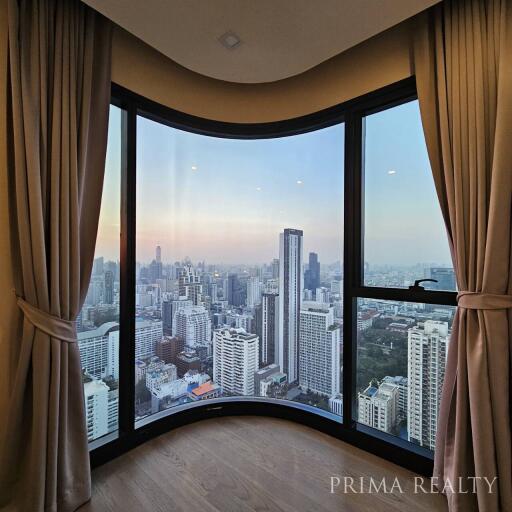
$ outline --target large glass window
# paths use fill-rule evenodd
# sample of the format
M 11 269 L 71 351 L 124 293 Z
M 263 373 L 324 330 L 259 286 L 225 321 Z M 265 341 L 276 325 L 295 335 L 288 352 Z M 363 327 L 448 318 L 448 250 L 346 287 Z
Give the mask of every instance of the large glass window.
M 121 136 L 121 122 L 122 110 L 115 106 L 110 106 L 107 154 L 101 207 L 93 268 L 90 282 L 85 302 L 77 319 L 78 341 L 82 366 L 88 441 L 93 441 L 118 430 L 119 339 L 120 277 L 119 271 L 120 245 Z
M 344 125 L 340 124 L 305 134 L 266 140 L 238 140 L 218 138 L 186 132 L 138 116 L 137 121 L 136 319 L 135 330 L 135 419 L 144 422 L 179 407 L 214 398 L 245 397 L 289 400 L 326 414 L 341 416 L 343 280 L 342 268 L 343 238 Z
M 426 282 L 425 288 L 435 290 L 455 290 L 455 279 L 444 224 L 435 190 L 422 128 L 418 101 L 409 102 L 365 117 L 364 149 L 364 203 L 365 207 L 364 226 L 364 284 L 369 286 L 401 288 L 411 286 L 416 279 L 434 278 L 438 283 Z
M 434 450 L 442 386 L 454 312 L 454 294 L 445 293 L 456 289 L 446 233 L 428 159 L 417 100 L 363 116 L 363 166 L 362 170 L 363 200 L 361 204 L 364 264 L 362 270 L 363 281 L 354 313 L 356 318 L 357 362 L 355 376 L 356 410 L 352 413 L 359 423 L 398 437 L 429 450 Z M 414 281 L 427 279 L 415 285 Z
M 92 449 L 118 435 L 129 443 L 135 436 L 157 432 L 185 409 L 186 417 L 226 407 L 246 410 L 247 402 L 258 402 L 259 411 L 271 402 L 289 415 L 319 425 L 319 415 L 336 422 L 336 436 L 374 445 L 379 453 L 414 469 L 419 465 L 428 471 L 434 447 L 441 392 L 456 302 L 456 286 L 446 235 L 428 160 L 413 80 L 407 80 L 350 102 L 304 118 L 261 125 L 235 125 L 202 120 L 160 106 L 114 85 L 117 107 L 111 107 L 106 173 L 95 260 L 88 295 L 77 322 L 83 370 L 88 434 Z M 120 224 L 123 228 L 121 251 L 119 242 Z
M 359 298 L 357 311 L 357 418 L 360 423 L 397 436 L 431 450 L 435 447 L 436 429 L 447 353 L 455 307 L 419 303 Z

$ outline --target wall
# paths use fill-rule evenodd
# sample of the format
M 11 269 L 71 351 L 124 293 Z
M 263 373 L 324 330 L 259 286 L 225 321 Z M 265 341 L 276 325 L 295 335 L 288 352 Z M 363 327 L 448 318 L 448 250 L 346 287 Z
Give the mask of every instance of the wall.
M 296 117 L 320 110 L 410 76 L 411 70 L 409 44 L 410 22 L 406 21 L 380 34 L 300 75 L 273 83 L 259 84 L 235 84 L 204 77 L 180 66 L 119 27 L 114 31 L 112 80 L 135 92 L 180 111 L 206 118 L 235 122 L 266 122 Z

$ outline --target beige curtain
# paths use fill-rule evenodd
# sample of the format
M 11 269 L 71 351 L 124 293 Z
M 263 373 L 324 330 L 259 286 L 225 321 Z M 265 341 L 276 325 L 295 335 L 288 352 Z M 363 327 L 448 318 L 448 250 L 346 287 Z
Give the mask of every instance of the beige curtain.
M 512 510 L 511 404 L 512 264 L 511 236 L 512 232 L 512 0 L 447 0 L 419 18 L 415 33 L 414 60 L 421 114 L 434 178 L 449 237 L 459 290 L 459 303 L 450 344 L 437 436 L 434 476 L 457 485 L 459 476 L 471 487 L 468 477 L 497 478 L 490 494 L 484 481 L 477 481 L 477 494 L 447 493 L 450 511 L 471 511 L 492 512 Z
M 110 88 L 111 28 L 107 20 L 76 0 L 9 0 L 10 130 L 12 156 L 10 170 L 12 181 L 11 206 L 15 227 L 13 254 L 18 254 L 19 305 L 24 314 L 22 332 L 12 343 L 18 345 L 19 358 L 7 416 L 6 436 L 0 448 L 0 503 L 6 510 L 24 512 L 53 511 L 72 511 L 90 498 L 90 474 L 79 354 L 74 321 L 85 298 L 92 266 L 102 190 L 107 137 Z

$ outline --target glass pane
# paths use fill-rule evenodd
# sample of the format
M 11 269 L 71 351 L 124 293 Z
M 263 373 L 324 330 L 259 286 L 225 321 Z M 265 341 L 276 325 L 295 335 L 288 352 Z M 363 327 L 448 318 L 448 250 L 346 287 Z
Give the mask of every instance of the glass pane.
M 357 421 L 377 429 L 395 435 L 431 450 L 435 447 L 436 430 L 447 352 L 455 307 L 359 298 L 357 316 L 357 374 L 356 379 L 358 396 Z
M 136 382 L 136 419 L 140 425 L 180 406 L 191 405 L 202 400 L 237 396 L 292 400 L 328 414 L 341 414 L 342 284 L 341 262 L 343 234 L 343 124 L 302 135 L 266 140 L 231 140 L 191 134 L 139 117 L 137 155 Z
M 438 283 L 425 283 L 425 289 L 455 290 L 455 278 L 452 266 L 446 233 L 433 181 L 421 123 L 418 101 L 408 103 L 365 117 L 364 192 L 364 285 L 371 286 L 403 288 L 413 284 L 415 280 L 427 278 L 437 279 Z
M 90 442 L 117 430 L 118 426 L 119 333 L 119 263 L 121 160 L 121 109 L 111 105 L 110 113 L 105 174 L 94 263 L 90 283 L 85 301 L 77 320 L 78 339 L 83 375 L 88 439 Z

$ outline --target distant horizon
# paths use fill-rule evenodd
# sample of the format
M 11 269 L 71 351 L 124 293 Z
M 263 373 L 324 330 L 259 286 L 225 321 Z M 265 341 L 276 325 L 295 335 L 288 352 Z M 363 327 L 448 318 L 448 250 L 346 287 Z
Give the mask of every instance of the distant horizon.
M 242 267 L 257 267 L 271 264 L 272 260 L 260 262 L 230 262 L 210 261 L 203 259 L 194 260 L 190 258 L 185 258 L 181 260 L 175 259 L 168 259 L 162 258 L 162 265 L 173 265 L 177 262 L 184 264 L 186 260 L 190 260 L 192 266 L 196 267 L 203 262 L 208 266 L 228 266 L 233 267 L 237 266 Z M 365 261 L 365 265 L 369 263 L 372 268 L 390 267 L 391 268 L 404 269 L 417 267 L 448 268 L 453 269 L 453 262 L 425 261 L 419 261 L 414 263 L 398 264 L 397 263 L 373 264 Z M 339 260 L 327 262 L 322 261 L 319 254 L 318 262 L 323 266 L 332 266 L 338 264 L 343 268 L 343 260 Z M 136 264 L 149 265 L 157 259 L 155 257 L 148 260 L 136 260 Z M 95 256 L 95 259 L 103 257 L 105 262 L 111 262 L 120 263 L 119 258 L 113 259 L 100 255 Z M 304 257 L 304 265 L 307 265 L 307 259 Z M 306 257 L 309 253 L 305 253 Z

